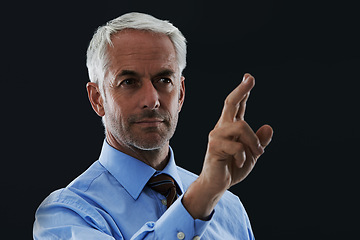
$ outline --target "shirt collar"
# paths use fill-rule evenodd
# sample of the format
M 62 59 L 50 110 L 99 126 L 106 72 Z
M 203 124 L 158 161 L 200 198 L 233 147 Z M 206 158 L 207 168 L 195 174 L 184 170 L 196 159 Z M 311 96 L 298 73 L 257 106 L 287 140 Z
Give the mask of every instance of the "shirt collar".
M 99 158 L 99 162 L 110 172 L 125 189 L 132 197 L 136 200 L 151 177 L 157 172 L 155 169 L 141 161 L 126 154 L 114 148 L 108 144 L 106 140 L 104 140 L 102 150 Z M 178 174 L 177 167 L 175 163 L 174 155 L 171 147 L 169 147 L 170 155 L 169 161 L 166 167 L 158 173 L 164 173 L 170 175 L 175 181 L 179 187 L 182 193 L 184 192 L 182 184 L 180 178 Z

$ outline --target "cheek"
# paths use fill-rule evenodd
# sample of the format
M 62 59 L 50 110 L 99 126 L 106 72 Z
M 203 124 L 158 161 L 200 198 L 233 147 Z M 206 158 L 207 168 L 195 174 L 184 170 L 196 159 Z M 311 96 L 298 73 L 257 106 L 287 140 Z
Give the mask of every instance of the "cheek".
M 179 106 L 179 95 L 177 92 L 173 94 L 174 95 L 170 97 L 165 101 L 164 102 L 164 103 L 168 103 L 168 105 L 167 107 L 172 116 L 176 115 L 178 114 L 180 109 Z
M 124 111 L 123 107 L 125 107 L 120 104 L 121 103 L 120 99 L 117 98 L 113 96 L 109 96 L 109 94 L 106 99 L 106 101 L 104 105 L 105 112 L 105 116 L 107 115 L 111 117 L 111 118 L 115 118 L 118 122 L 121 118 L 122 115 L 123 117 L 123 111 Z

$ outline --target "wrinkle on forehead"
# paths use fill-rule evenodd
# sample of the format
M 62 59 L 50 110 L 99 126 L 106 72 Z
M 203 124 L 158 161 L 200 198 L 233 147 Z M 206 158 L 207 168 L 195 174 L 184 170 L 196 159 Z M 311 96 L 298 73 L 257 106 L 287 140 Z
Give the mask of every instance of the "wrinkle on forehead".
M 109 47 L 109 54 L 113 57 L 119 56 L 141 55 L 145 57 L 150 56 L 154 54 L 160 57 L 168 57 L 176 59 L 176 55 L 175 48 L 169 37 L 164 34 L 145 31 L 133 30 L 125 30 L 114 35 L 113 42 L 113 47 Z
M 109 61 L 110 59 L 109 69 L 112 74 L 115 74 L 123 69 L 140 71 L 133 68 L 167 68 L 176 71 L 178 64 L 177 64 L 175 48 L 169 37 L 164 34 L 146 31 L 134 30 L 129 29 L 120 32 L 114 35 L 112 40 L 114 45 L 108 49 Z
M 169 37 L 164 34 L 145 31 L 133 30 L 129 29 L 120 32 L 114 35 L 112 40 L 114 45 L 109 47 L 108 51 L 109 61 L 108 76 L 111 80 L 120 72 L 123 70 L 130 70 L 138 72 L 140 74 L 149 76 L 158 72 L 164 69 L 171 69 L 179 75 L 178 65 L 177 62 L 175 48 Z

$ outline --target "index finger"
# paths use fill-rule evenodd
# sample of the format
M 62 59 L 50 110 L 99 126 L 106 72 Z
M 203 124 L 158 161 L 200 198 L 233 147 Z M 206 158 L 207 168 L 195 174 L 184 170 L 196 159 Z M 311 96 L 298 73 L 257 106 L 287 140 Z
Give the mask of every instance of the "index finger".
M 245 73 L 243 80 L 227 97 L 225 101 L 221 117 L 220 116 L 220 121 L 230 122 L 234 122 L 237 118 L 241 120 L 244 120 L 244 116 L 246 107 L 246 102 L 250 93 L 251 89 L 255 86 L 255 81 L 254 77 L 247 73 L 246 75 Z

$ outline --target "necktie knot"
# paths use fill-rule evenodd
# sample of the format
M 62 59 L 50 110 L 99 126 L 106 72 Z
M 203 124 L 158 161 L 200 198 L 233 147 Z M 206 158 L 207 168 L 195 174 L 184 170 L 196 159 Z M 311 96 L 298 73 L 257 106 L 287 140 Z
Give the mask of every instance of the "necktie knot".
M 173 178 L 168 175 L 164 174 L 160 174 L 156 176 L 154 176 L 149 180 L 148 185 L 150 188 L 157 192 L 158 192 L 166 197 L 167 203 L 167 208 L 169 208 L 172 203 L 177 199 L 176 186 Z

